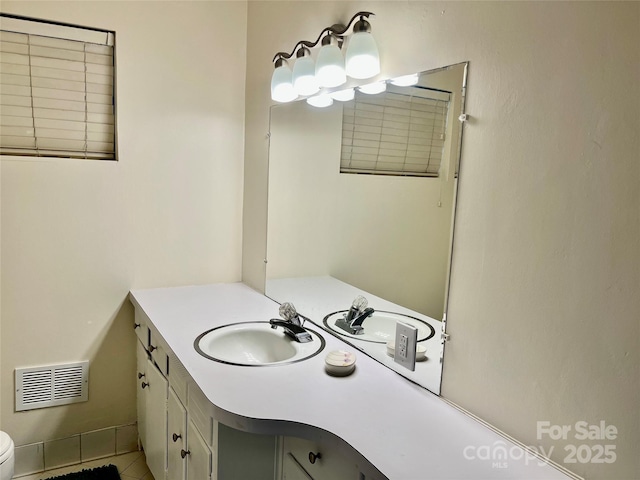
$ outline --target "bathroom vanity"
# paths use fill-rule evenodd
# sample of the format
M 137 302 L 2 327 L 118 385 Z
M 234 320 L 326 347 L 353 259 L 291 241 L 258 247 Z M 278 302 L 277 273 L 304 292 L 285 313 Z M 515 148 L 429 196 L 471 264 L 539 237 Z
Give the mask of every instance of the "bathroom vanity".
M 421 387 L 414 384 L 325 331 L 320 332 L 326 343 L 323 352 L 302 361 L 271 366 L 236 366 L 213 361 L 199 354 L 194 347 L 194 340 L 206 330 L 233 323 L 263 321 L 278 317 L 279 304 L 241 283 L 131 291 L 130 298 L 135 307 L 135 331 L 138 337 L 138 432 L 155 480 L 224 480 L 237 478 L 266 479 L 302 479 L 405 480 L 479 478 L 559 479 L 567 476 Z M 344 378 L 326 374 L 324 358 L 332 349 L 357 352 L 356 372 Z M 473 453 L 480 447 L 491 448 L 497 446 L 511 453 L 507 460 L 481 459 Z

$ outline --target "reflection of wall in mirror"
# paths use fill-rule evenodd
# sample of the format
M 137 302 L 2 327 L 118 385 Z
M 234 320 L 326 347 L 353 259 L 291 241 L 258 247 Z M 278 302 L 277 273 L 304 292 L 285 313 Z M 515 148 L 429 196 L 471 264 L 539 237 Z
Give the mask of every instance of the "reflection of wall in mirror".
M 333 229 L 331 215 L 332 192 L 330 187 L 333 180 L 334 164 L 340 159 L 341 110 L 337 108 L 318 109 L 310 106 L 303 101 L 272 107 L 270 126 L 268 218 L 267 245 L 268 253 L 267 278 L 280 278 L 329 275 L 329 246 L 326 238 Z
M 342 109 L 339 103 L 327 109 L 315 109 L 302 102 L 272 108 L 269 172 L 269 218 L 267 279 L 292 277 L 329 275 L 393 302 L 438 319 L 442 319 L 448 271 L 452 217 L 455 183 L 455 163 L 458 159 L 458 117 L 464 65 L 428 75 L 428 87 L 453 91 L 447 127 L 443 165 L 438 178 L 345 174 L 339 174 Z

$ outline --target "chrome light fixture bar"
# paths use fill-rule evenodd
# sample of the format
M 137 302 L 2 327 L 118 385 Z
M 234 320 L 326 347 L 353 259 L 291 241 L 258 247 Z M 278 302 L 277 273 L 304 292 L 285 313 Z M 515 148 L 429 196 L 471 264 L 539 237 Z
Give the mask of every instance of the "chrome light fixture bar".
M 289 102 L 300 96 L 310 96 L 316 94 L 320 88 L 335 88 L 346 83 L 347 76 L 357 79 L 366 79 L 380 74 L 380 63 L 378 49 L 371 33 L 371 26 L 367 20 L 374 13 L 362 11 L 355 14 L 346 25 L 335 24 L 322 30 L 315 42 L 303 40 L 296 43 L 291 53 L 283 52 L 276 53 L 273 59 L 275 68 L 271 83 L 271 99 L 278 102 Z M 346 63 L 341 51 L 341 49 L 353 24 L 353 35 L 349 37 L 346 53 Z M 321 43 L 315 66 L 311 55 L 311 49 Z M 296 58 L 292 72 L 287 62 L 295 54 Z

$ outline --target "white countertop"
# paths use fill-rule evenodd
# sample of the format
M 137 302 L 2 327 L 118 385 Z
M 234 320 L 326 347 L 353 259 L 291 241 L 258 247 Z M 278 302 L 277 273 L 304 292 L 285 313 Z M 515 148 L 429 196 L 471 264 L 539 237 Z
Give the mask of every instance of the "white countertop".
M 355 350 L 328 333 L 322 333 L 327 343 L 323 353 L 299 363 L 259 368 L 226 365 L 203 358 L 194 349 L 193 342 L 198 335 L 206 330 L 229 323 L 249 321 L 264 321 L 278 317 L 278 304 L 241 283 L 234 283 L 131 291 L 130 297 L 135 306 L 143 310 L 159 333 L 221 416 L 218 420 L 232 427 L 262 433 L 308 436 L 310 431 L 317 431 L 319 438 L 329 432 L 349 444 L 390 480 L 460 479 L 551 479 L 569 478 L 555 468 L 529 456 L 518 447 L 422 388 L 415 385 L 358 351 L 356 372 L 347 377 L 331 377 L 324 372 L 324 353 L 336 349 Z M 476 449 L 494 449 L 504 447 L 511 453 L 498 469 L 495 460 L 474 459 Z

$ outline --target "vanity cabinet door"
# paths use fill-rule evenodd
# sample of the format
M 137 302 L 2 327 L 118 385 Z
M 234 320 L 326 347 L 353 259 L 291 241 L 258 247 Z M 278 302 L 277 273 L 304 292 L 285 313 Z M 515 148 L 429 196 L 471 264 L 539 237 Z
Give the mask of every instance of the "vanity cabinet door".
M 142 387 L 142 382 L 146 382 L 147 358 L 147 353 L 140 341 L 136 341 L 136 356 L 137 360 L 136 375 L 137 388 L 136 395 L 136 402 L 138 425 L 138 434 L 142 445 L 145 445 L 147 436 L 146 433 L 146 393 Z
M 217 476 L 211 477 L 212 469 L 212 455 L 211 451 L 200 434 L 194 426 L 192 421 L 189 419 L 187 430 L 187 448 L 185 454 L 187 461 L 187 480 L 215 480 Z
M 147 359 L 146 372 L 146 380 L 140 384 L 143 389 L 145 400 L 144 410 L 145 434 L 142 440 L 148 466 L 155 480 L 161 480 L 165 478 L 167 457 L 167 406 L 168 382 L 152 362 Z
M 172 388 L 169 388 L 169 393 L 167 410 L 168 424 L 168 436 L 167 441 L 168 445 L 167 452 L 167 478 L 171 480 L 184 480 L 186 477 L 186 459 L 182 458 L 181 452 L 187 449 L 187 444 L 186 440 L 187 434 L 187 413 L 185 408 L 180 401 Z
M 290 437 L 285 437 L 283 441 L 283 480 L 306 480 L 310 478 L 314 480 L 360 480 L 360 472 L 355 462 L 341 455 L 338 451 L 305 439 Z

